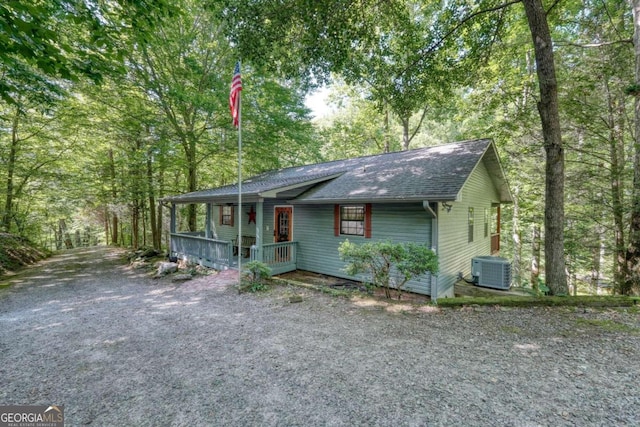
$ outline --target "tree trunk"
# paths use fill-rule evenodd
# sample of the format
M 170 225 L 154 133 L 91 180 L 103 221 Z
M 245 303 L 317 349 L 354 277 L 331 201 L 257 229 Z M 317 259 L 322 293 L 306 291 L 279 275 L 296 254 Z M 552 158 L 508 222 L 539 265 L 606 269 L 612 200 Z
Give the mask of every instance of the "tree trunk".
M 421 118 L 420 119 L 412 134 L 410 132 L 410 121 L 411 117 L 410 113 L 406 118 L 401 118 L 400 121 L 402 125 L 403 129 L 403 150 L 409 150 L 411 142 L 416 135 L 420 128 L 426 116 L 428 110 L 426 105 L 422 112 Z
M 115 204 L 117 199 L 116 172 L 114 160 L 113 149 L 109 149 L 108 154 L 109 166 L 109 170 L 111 182 L 112 199 L 112 203 Z M 112 224 L 111 229 L 112 233 L 111 238 L 111 242 L 113 245 L 117 245 L 119 236 L 118 235 L 118 217 L 116 212 L 112 212 Z
M 153 248 L 159 251 L 160 249 L 159 243 L 160 241 L 158 234 L 158 224 L 156 220 L 156 204 L 154 186 L 152 156 L 151 149 L 149 149 L 147 153 L 147 179 L 149 211 L 150 227 L 151 225 L 152 244 Z
M 599 244 L 594 246 L 592 250 L 592 267 L 590 281 L 590 286 L 592 294 L 597 294 L 598 285 L 601 277 L 601 270 L 603 262 L 604 248 L 604 233 L 600 226 L 597 226 L 595 232 L 598 237 Z
M 64 241 L 65 248 L 68 249 L 73 249 L 73 243 L 66 227 L 66 223 L 64 219 L 60 219 L 59 222 L 59 232 L 61 237 Z
M 538 290 L 539 278 L 540 254 L 540 229 L 538 225 L 534 223 L 532 231 L 532 247 L 531 268 L 531 272 L 530 281 L 532 289 L 536 291 Z
M 11 140 L 9 154 L 6 167 L 7 169 L 6 194 L 4 211 L 2 217 L 2 230 L 6 232 L 10 232 L 13 209 L 14 183 L 14 175 L 19 141 L 18 134 L 18 130 L 20 114 L 20 110 L 17 106 L 12 126 L 11 133 Z
M 197 190 L 197 169 L 196 146 L 195 139 L 187 142 L 185 148 L 187 163 L 188 192 L 193 192 Z M 190 204 L 187 208 L 187 218 L 189 231 L 197 231 L 196 209 L 196 205 Z
M 135 142 L 131 147 L 129 175 L 131 179 L 132 191 L 131 232 L 131 246 L 136 251 L 140 246 L 140 231 L 141 215 L 143 215 L 144 185 L 145 185 L 144 174 L 144 170 L 141 164 L 143 160 L 141 150 L 143 142 L 141 137 L 136 137 Z
M 389 117 L 389 108 L 387 103 L 385 101 L 384 112 L 384 133 L 385 131 L 384 138 L 384 153 L 389 153 L 391 149 L 390 144 L 390 140 Z
M 114 245 L 118 245 L 119 240 L 118 239 L 120 238 L 119 233 L 119 222 L 117 213 L 114 212 L 112 215 L 112 226 L 111 228 L 112 232 L 111 243 Z
M 521 256 L 522 254 L 522 245 L 521 232 L 519 224 L 519 189 L 517 186 L 514 190 L 512 229 L 513 251 L 513 281 L 516 286 L 520 286 L 522 282 L 521 264 L 522 260 Z
M 635 99 L 635 113 L 634 120 L 635 124 L 634 147 L 635 156 L 634 159 L 634 171 L 631 210 L 630 229 L 626 257 L 626 269 L 627 277 L 619 292 L 623 294 L 628 294 L 633 291 L 640 291 L 640 95 L 636 94 Z M 636 87 L 640 87 L 640 0 L 633 0 L 634 38 L 635 70 L 635 83 Z
M 410 140 L 409 135 L 409 119 L 408 116 L 405 120 L 405 118 L 401 118 L 402 129 L 403 145 L 403 150 L 406 150 L 405 151 L 409 149 Z
M 134 251 L 139 248 L 139 228 L 140 210 L 139 201 L 136 196 L 133 201 L 132 207 L 131 230 L 131 245 Z
M 154 243 L 154 245 L 159 251 L 162 246 L 163 222 L 163 207 L 161 203 L 159 203 L 158 206 L 156 219 L 157 239 Z M 161 185 L 162 183 L 162 169 L 161 172 L 158 184 Z
M 552 41 L 545 12 L 541 0 L 524 0 L 523 2 L 534 45 L 538 79 L 540 88 L 540 100 L 538 104 L 538 111 L 541 119 L 546 156 L 545 173 L 545 281 L 552 294 L 568 294 L 568 289 L 565 271 L 564 246 L 564 152 L 561 135 L 556 76 Z
M 610 129 L 609 140 L 610 181 L 611 193 L 611 206 L 613 215 L 614 229 L 614 258 L 613 275 L 614 289 L 619 293 L 623 292 L 627 275 L 625 233 L 624 205 L 623 198 L 624 191 L 623 186 L 623 180 L 625 165 L 625 152 L 623 132 L 623 122 L 625 119 L 623 100 L 616 100 L 610 96 L 611 93 L 608 87 L 608 82 L 605 82 L 609 96 L 609 115 L 608 124 Z
M 109 212 L 107 207 L 105 205 L 104 212 L 104 220 L 103 218 L 104 225 L 105 239 L 106 245 L 110 245 L 110 229 Z
M 57 229 L 54 225 L 55 241 L 55 246 L 56 250 L 62 250 L 63 238 L 61 223 L 59 222 L 58 222 Z
M 142 213 L 141 217 L 142 223 L 142 246 L 145 247 L 147 246 L 147 211 L 145 202 L 143 197 L 141 201 L 141 207 Z

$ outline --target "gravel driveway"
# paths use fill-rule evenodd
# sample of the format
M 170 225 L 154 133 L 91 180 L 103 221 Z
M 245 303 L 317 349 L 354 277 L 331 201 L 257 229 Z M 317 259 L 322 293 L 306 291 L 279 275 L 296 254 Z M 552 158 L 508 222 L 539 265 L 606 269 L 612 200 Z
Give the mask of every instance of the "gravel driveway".
M 0 289 L 0 404 L 64 404 L 66 425 L 127 426 L 316 426 L 403 426 L 607 426 L 640 425 L 640 316 L 637 310 L 516 309 L 480 308 L 456 310 L 380 303 L 367 299 L 347 299 L 284 286 L 262 294 L 238 294 L 230 284 L 236 280 L 230 272 L 177 284 L 166 279 L 155 280 L 123 264 L 121 252 L 107 248 L 93 248 L 60 254 L 10 279 L 14 285 Z M 293 292 L 304 296 L 301 303 L 288 302 Z

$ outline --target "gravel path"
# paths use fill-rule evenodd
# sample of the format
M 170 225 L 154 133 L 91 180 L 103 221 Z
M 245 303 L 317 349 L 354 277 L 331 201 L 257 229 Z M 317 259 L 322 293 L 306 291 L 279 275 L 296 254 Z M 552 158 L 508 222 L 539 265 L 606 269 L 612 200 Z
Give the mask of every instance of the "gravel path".
M 284 286 L 262 294 L 238 294 L 231 285 L 235 276 L 229 272 L 177 284 L 167 279 L 156 280 L 123 264 L 121 253 L 114 249 L 94 248 L 61 254 L 10 279 L 14 285 L 0 289 L 0 404 L 65 404 L 66 425 L 127 426 L 316 426 L 403 426 L 640 426 L 640 316 L 637 310 L 513 309 L 483 309 L 443 310 L 336 297 Z M 301 303 L 288 302 L 293 293 L 304 296 Z

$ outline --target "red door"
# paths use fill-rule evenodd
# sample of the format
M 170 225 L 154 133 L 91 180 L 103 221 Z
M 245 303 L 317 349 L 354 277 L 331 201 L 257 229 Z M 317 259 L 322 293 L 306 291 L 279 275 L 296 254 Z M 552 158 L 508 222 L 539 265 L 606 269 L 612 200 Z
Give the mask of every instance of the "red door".
M 292 212 L 293 208 L 289 206 L 290 207 L 275 207 L 275 215 L 274 236 L 276 242 L 284 242 L 291 241 L 292 233 Z
M 276 207 L 274 218 L 275 222 L 274 229 L 274 240 L 278 243 L 292 241 L 292 218 L 293 208 L 289 206 L 287 207 Z M 276 247 L 275 259 L 279 262 L 285 262 L 290 260 L 290 247 L 286 245 L 284 246 Z

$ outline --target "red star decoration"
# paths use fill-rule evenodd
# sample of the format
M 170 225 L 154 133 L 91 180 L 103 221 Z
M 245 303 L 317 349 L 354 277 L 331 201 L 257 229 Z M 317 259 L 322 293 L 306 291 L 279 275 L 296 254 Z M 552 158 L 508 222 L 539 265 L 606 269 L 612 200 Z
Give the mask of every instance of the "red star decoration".
M 253 206 L 251 206 L 250 211 L 247 213 L 249 217 L 248 224 L 250 224 L 253 222 L 255 225 L 256 221 L 256 213 L 254 210 Z

